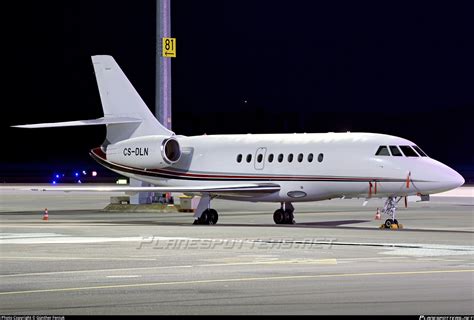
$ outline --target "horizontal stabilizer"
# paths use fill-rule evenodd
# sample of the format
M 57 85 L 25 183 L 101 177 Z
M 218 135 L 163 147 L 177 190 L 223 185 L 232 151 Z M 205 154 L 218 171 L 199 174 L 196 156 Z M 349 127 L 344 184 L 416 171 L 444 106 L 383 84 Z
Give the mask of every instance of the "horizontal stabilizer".
M 72 186 L 64 187 L 60 186 L 42 187 L 35 186 L 27 187 L 26 186 L 15 188 L 16 189 L 34 191 L 49 191 L 72 192 L 126 192 L 130 193 L 141 192 L 160 192 L 164 193 L 168 192 L 189 193 L 206 193 L 217 194 L 240 193 L 269 193 L 278 192 L 280 188 L 279 184 L 265 183 L 260 184 L 249 184 L 205 186 L 179 187 L 140 187 L 118 186 Z
M 42 128 L 63 127 L 80 126 L 101 125 L 114 124 L 137 123 L 137 124 L 142 122 L 141 119 L 129 117 L 103 117 L 97 119 L 87 120 L 69 121 L 65 122 L 45 123 L 31 124 L 19 125 L 11 126 L 18 128 Z

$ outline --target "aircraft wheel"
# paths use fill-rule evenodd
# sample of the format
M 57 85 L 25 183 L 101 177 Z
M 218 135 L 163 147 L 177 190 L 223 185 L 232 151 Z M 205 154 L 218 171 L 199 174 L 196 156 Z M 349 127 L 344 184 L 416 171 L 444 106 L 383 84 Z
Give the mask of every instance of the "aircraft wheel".
M 391 219 L 387 219 L 384 224 L 387 229 L 390 229 L 392 224 L 395 222 Z
M 275 223 L 277 224 L 281 224 L 285 222 L 285 212 L 281 209 L 279 209 L 275 211 L 273 217 Z
M 200 218 L 198 218 L 198 224 L 204 225 L 208 225 L 209 223 L 210 218 L 209 209 L 207 209 L 202 213 Z
M 290 220 L 290 215 L 289 211 L 285 210 L 284 213 L 284 222 L 282 223 L 287 224 L 288 224 L 289 218 Z
M 287 224 L 293 224 L 294 222 L 294 218 L 293 211 L 287 210 L 285 210 L 284 213 L 284 223 Z
M 294 216 L 293 211 L 289 211 L 289 215 L 288 217 L 287 224 L 295 224 Z
M 217 223 L 218 219 L 218 214 L 216 210 L 212 209 L 205 210 L 208 211 L 208 220 L 209 220 L 208 224 L 211 225 L 215 225 Z
M 394 224 L 398 225 L 398 220 L 396 218 L 394 221 Z

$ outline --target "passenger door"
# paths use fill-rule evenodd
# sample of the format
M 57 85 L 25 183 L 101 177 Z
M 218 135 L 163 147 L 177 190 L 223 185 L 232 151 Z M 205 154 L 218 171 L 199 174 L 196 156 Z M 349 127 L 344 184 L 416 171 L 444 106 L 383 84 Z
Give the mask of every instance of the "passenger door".
M 262 147 L 257 149 L 254 160 L 254 166 L 256 170 L 260 170 L 264 169 L 265 159 L 266 152 L 266 148 Z

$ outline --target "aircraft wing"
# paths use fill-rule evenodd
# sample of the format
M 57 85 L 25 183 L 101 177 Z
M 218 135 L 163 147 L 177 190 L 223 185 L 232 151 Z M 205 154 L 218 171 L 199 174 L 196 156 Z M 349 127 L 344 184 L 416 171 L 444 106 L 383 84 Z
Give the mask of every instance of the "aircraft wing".
M 50 191 L 73 192 L 124 192 L 128 193 L 149 192 L 158 192 L 195 193 L 199 194 L 206 193 L 219 195 L 220 194 L 247 194 L 249 195 L 258 193 L 261 194 L 268 194 L 280 191 L 280 187 L 278 184 L 268 183 L 251 183 L 249 184 L 245 184 L 206 186 L 178 187 L 154 187 L 156 186 L 144 187 L 116 186 L 64 186 L 53 186 L 47 187 L 29 186 L 17 187 L 16 190 L 39 191 Z

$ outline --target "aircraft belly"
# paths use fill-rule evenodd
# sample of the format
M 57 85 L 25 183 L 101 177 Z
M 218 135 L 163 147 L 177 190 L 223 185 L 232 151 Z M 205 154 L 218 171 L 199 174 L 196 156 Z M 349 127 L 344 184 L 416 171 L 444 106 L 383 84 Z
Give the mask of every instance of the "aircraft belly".
M 281 181 L 275 180 L 270 182 L 281 185 L 281 191 L 270 194 L 255 194 L 249 193 L 241 194 L 237 193 L 233 194 L 218 195 L 218 198 L 241 201 L 270 202 L 295 202 L 318 201 L 341 197 L 356 198 L 365 198 L 369 197 L 376 198 L 386 197 L 396 195 L 416 195 L 418 192 L 416 187 L 412 185 L 407 189 L 404 182 L 377 182 L 377 190 L 375 190 L 375 182 L 372 182 L 372 192 L 369 191 L 370 186 L 369 181 Z M 113 171 L 125 176 L 150 183 L 156 186 L 171 187 L 214 186 L 225 185 L 229 184 L 229 180 L 195 180 L 159 178 L 155 177 L 114 170 Z M 247 180 L 246 183 L 260 183 L 263 181 L 253 181 Z

